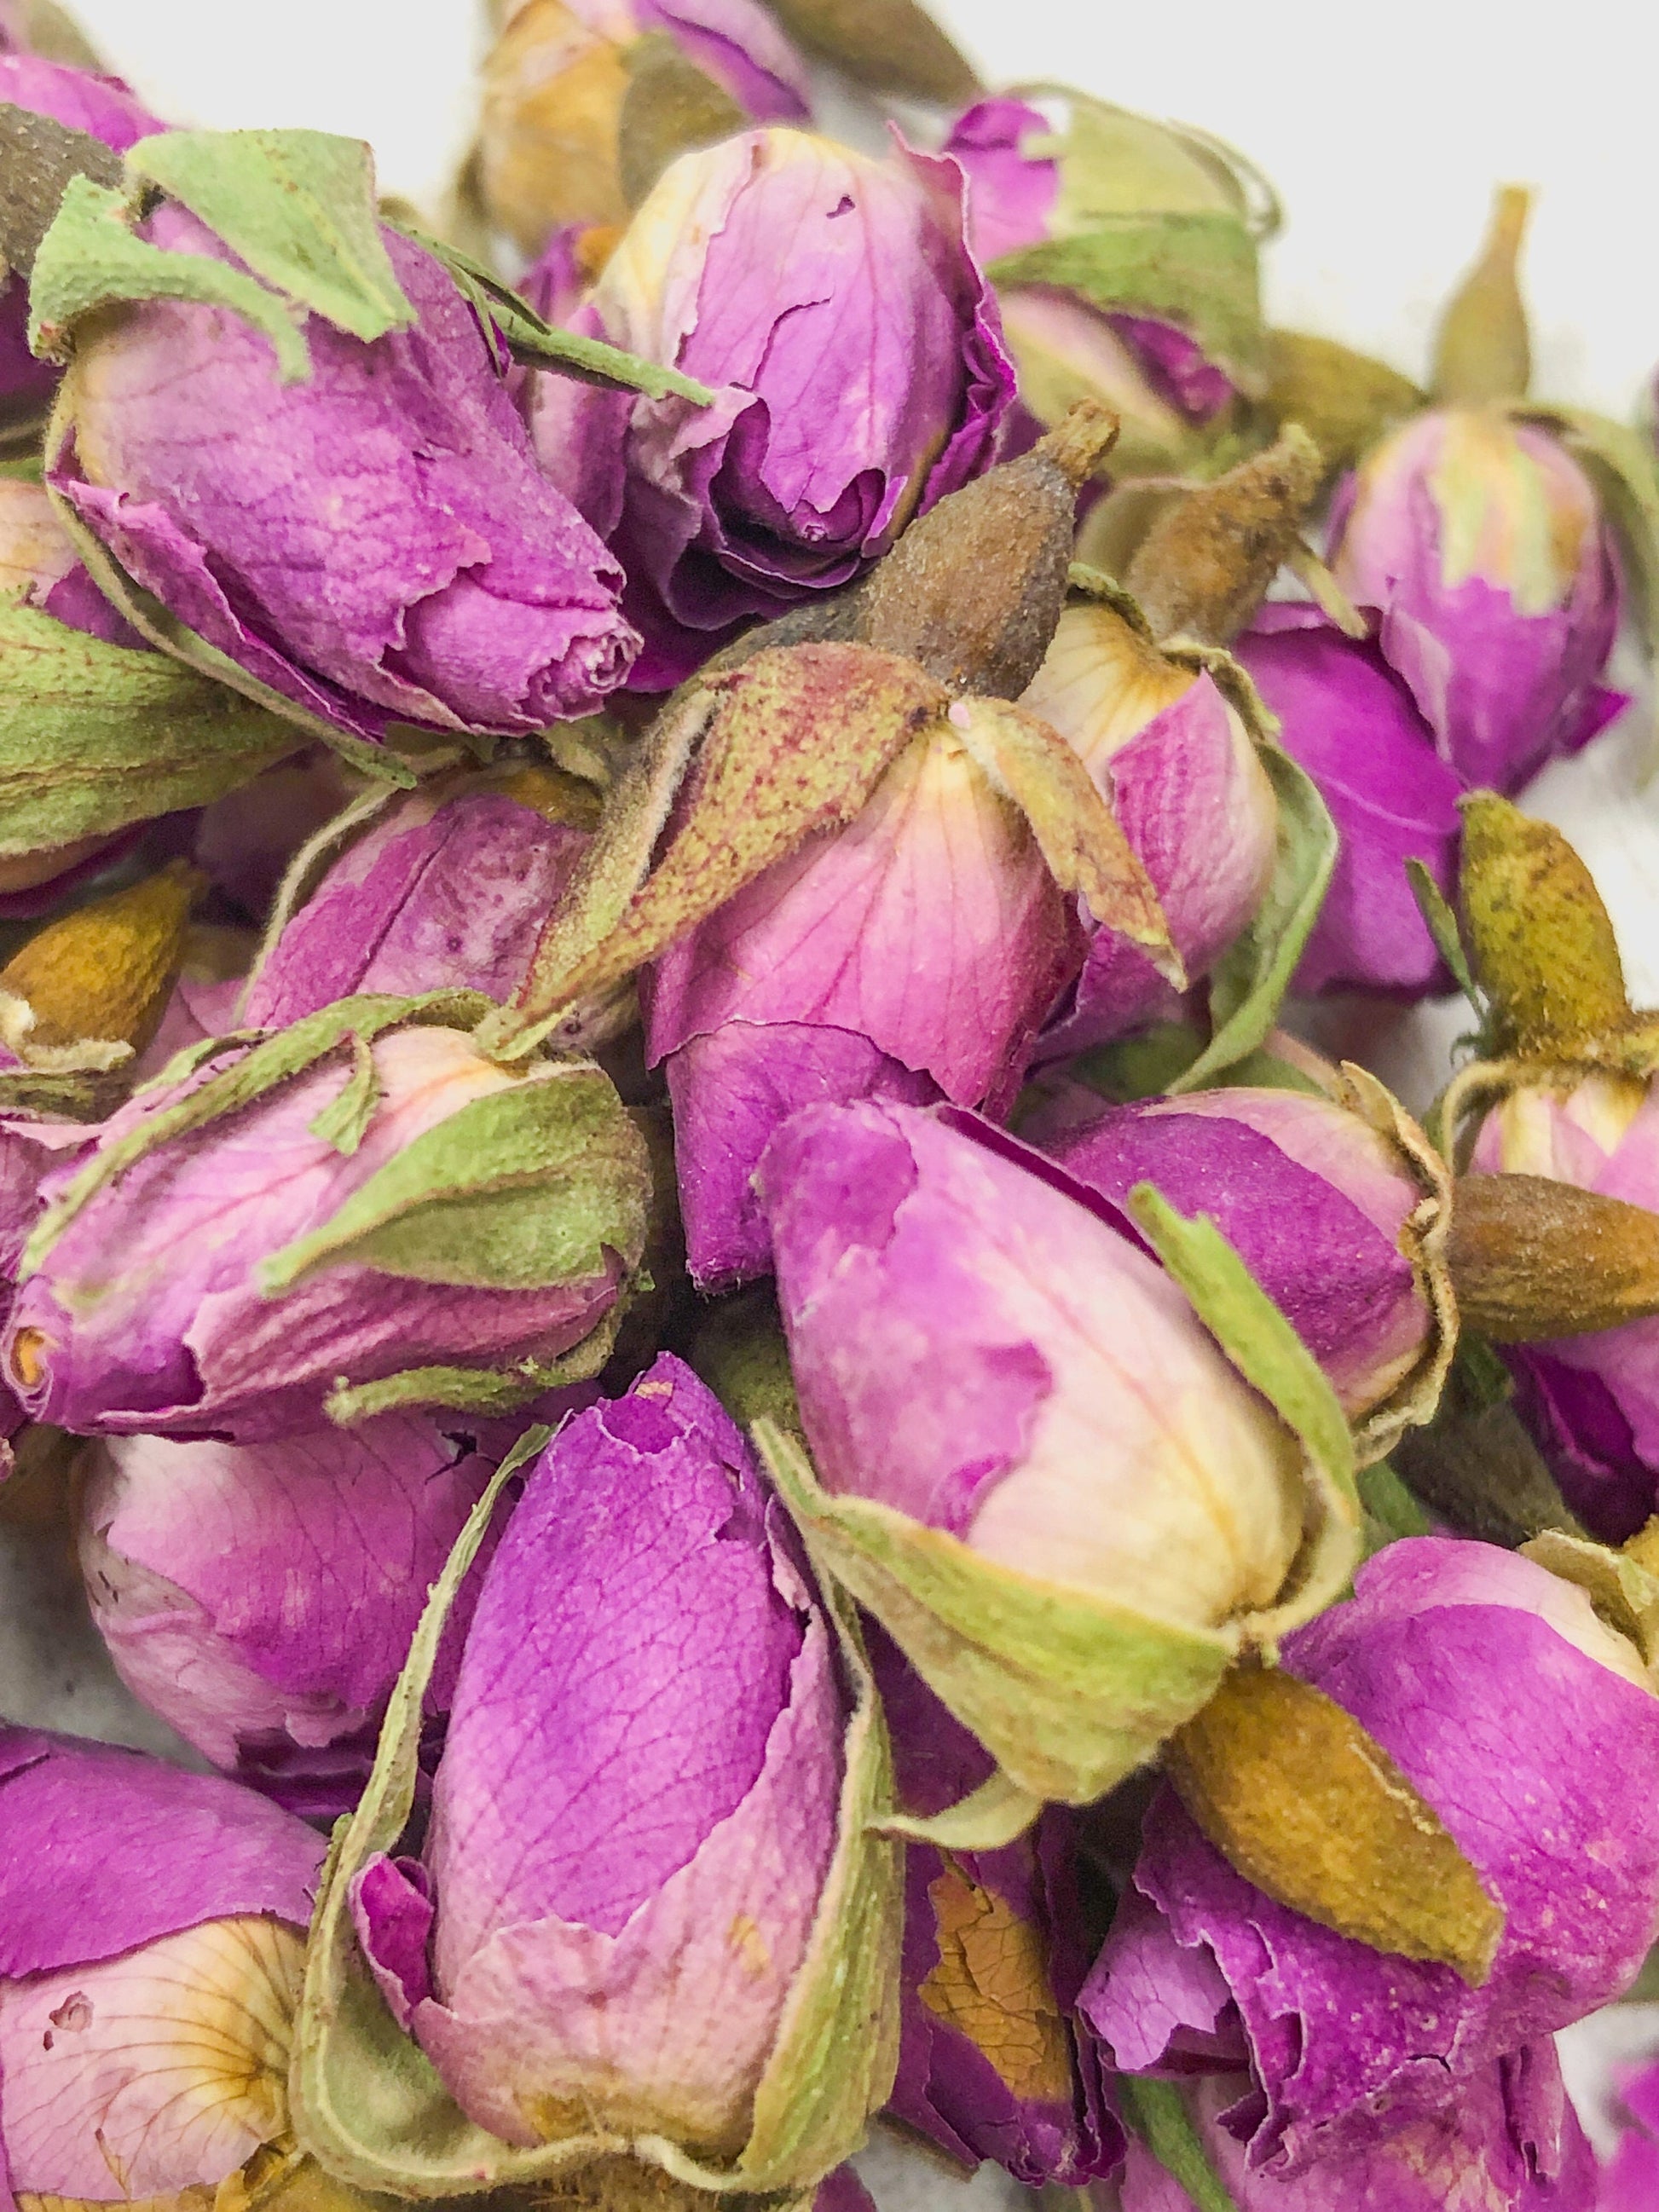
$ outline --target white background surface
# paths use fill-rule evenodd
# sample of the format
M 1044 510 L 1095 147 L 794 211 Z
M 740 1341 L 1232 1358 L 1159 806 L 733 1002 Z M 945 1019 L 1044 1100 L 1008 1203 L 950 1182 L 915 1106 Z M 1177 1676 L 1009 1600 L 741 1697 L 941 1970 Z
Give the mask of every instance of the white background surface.
M 1133 107 L 1173 115 L 1227 137 L 1261 164 L 1284 195 L 1289 222 L 1269 256 L 1270 303 L 1276 319 L 1336 335 L 1420 373 L 1435 304 L 1472 252 L 1495 180 L 1526 181 L 1541 188 L 1528 264 L 1537 320 L 1540 393 L 1627 416 L 1659 357 L 1659 167 L 1653 86 L 1659 73 L 1659 19 L 1648 0 L 1577 0 L 1558 9 L 1494 7 L 1492 0 L 1395 0 L 1382 8 L 1324 0 L 940 0 L 939 12 L 991 81 L 1059 76 Z M 70 0 L 106 55 L 166 118 L 216 126 L 302 125 L 366 137 L 377 147 L 385 187 L 427 203 L 439 193 L 469 125 L 477 17 L 472 0 Z

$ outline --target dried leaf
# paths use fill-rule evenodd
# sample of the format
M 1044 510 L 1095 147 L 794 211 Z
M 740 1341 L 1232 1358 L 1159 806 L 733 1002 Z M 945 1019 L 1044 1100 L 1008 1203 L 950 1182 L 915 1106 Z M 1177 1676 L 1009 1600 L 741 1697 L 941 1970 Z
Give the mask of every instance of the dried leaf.
M 1302 524 L 1322 483 L 1326 468 L 1320 451 L 1304 430 L 1291 423 L 1268 450 L 1245 460 L 1158 514 L 1135 553 L 1124 580 L 1158 638 L 1182 637 L 1224 646 L 1251 620 L 1275 574 L 1299 543 Z
M 1119 2106 L 1124 2123 L 1190 2199 L 1194 2212 L 1239 2212 L 1235 2201 L 1217 2174 L 1176 2082 L 1170 2081 L 1124 2075 L 1115 2083 Z
M 1069 2105 L 1073 2093 L 1073 2056 L 1068 2029 L 1052 1989 L 1048 1943 L 1040 1927 L 1018 1915 L 1005 1896 L 975 1883 L 949 1862 L 927 1887 L 939 1957 L 916 1989 L 917 1998 L 927 2011 L 963 2037 L 981 2054 L 1013 2097 L 1024 2100 Z
M 1079 894 L 1097 922 L 1142 948 L 1159 973 L 1179 989 L 1188 980 L 1152 881 L 1078 754 L 1042 720 L 1016 705 L 994 698 L 958 700 L 947 713 L 951 730 L 996 787 L 1008 796 L 1025 816 L 1051 872 L 1061 890 Z
M 1439 1818 L 1363 1726 L 1326 1694 L 1280 1669 L 1246 1666 L 1235 1670 L 1208 1706 L 1172 1738 L 1165 1751 L 1166 1768 L 1184 1803 L 1204 1833 L 1247 1880 L 1291 1910 L 1381 1952 L 1449 1965 L 1473 1988 L 1485 1984 L 1504 1929 L 1505 1916 Z
M 933 16 L 915 0 L 766 0 L 771 12 L 801 48 L 830 62 L 868 91 L 956 107 L 971 100 L 980 88 L 974 70 Z
M 295 303 L 367 343 L 415 322 L 415 310 L 403 293 L 380 234 L 372 154 L 363 141 L 308 130 L 169 131 L 139 142 L 126 155 L 128 175 L 157 185 L 228 245 L 252 273 Z
M 1326 337 L 1286 331 L 1269 331 L 1267 338 L 1268 379 L 1264 405 L 1275 423 L 1298 422 L 1315 439 L 1329 472 L 1351 467 L 1385 431 L 1428 405 L 1427 395 L 1405 377 L 1383 364 Z
M 74 325 L 95 309 L 160 298 L 187 301 L 228 308 L 270 338 L 282 382 L 304 381 L 311 374 L 310 350 L 286 301 L 252 276 L 211 256 L 167 251 L 137 237 L 131 228 L 131 207 L 123 195 L 79 174 L 70 179 L 58 212 L 36 252 L 30 290 L 30 347 L 41 356 L 65 362 L 72 353 Z
M 9 102 L 0 102 L 0 282 L 9 274 L 30 275 L 40 242 L 52 225 L 71 179 L 81 175 L 109 190 L 120 185 L 121 159 L 97 137 Z
M 726 90 L 697 66 L 667 33 L 651 32 L 635 40 L 623 54 L 629 80 L 618 120 L 618 168 L 623 196 L 630 210 L 639 208 L 664 170 L 682 153 L 734 136 L 746 125 L 746 112 Z

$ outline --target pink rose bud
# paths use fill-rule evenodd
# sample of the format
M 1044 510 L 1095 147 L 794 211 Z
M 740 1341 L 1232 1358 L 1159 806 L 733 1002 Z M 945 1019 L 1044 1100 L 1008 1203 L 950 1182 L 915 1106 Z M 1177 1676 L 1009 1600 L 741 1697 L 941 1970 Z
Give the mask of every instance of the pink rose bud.
M 744 626 L 855 580 L 891 545 L 907 523 L 988 466 L 1013 389 L 994 302 L 964 235 L 963 181 L 956 162 L 898 146 L 881 161 L 798 131 L 773 127 L 679 158 L 638 210 L 574 326 L 716 388 L 715 404 L 696 410 L 678 399 L 638 401 L 542 374 L 530 379 L 526 405 L 538 455 L 627 570 L 623 609 L 647 641 L 629 680 L 635 689 L 668 690 Z
M 1488 410 L 1446 407 L 1421 416 L 1390 436 L 1362 463 L 1338 507 L 1331 559 L 1339 584 L 1357 604 L 1380 612 L 1382 653 L 1409 687 L 1444 759 L 1468 786 L 1516 792 L 1551 758 L 1579 750 L 1627 702 L 1600 683 L 1619 630 L 1620 587 L 1610 537 L 1589 475 L 1546 430 Z

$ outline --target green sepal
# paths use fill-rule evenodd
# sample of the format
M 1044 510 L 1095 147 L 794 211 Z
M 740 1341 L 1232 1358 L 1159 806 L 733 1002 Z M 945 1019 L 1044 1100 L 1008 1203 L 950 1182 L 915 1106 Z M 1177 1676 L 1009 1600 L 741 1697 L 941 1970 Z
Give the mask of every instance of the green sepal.
M 112 645 L 9 598 L 0 597 L 0 857 L 29 853 L 121 830 L 132 823 L 207 803 L 244 783 L 302 743 L 293 728 L 161 654 Z
M 1425 864 L 1415 856 L 1407 858 L 1403 865 L 1413 896 L 1439 955 L 1476 1015 L 1484 1022 L 1486 1010 L 1484 998 L 1475 983 L 1454 910 L 1444 898 Z
M 0 1072 L 0 1115 L 92 1123 L 102 1121 L 125 1100 L 131 1085 L 131 1058 L 113 1068 L 41 1071 L 26 1067 Z
M 1124 2075 L 1115 2083 L 1119 2111 L 1125 2124 L 1157 2161 L 1186 2193 L 1196 2212 L 1239 2212 L 1234 2198 L 1217 2174 L 1175 2081 Z
M 1330 1384 L 1285 1316 L 1255 1279 L 1238 1253 L 1206 1216 L 1185 1218 L 1147 1182 L 1131 1189 L 1126 1204 L 1133 1219 L 1235 1367 L 1298 1437 L 1321 1480 L 1318 1486 L 1328 1519 L 1351 1538 L 1357 1534 L 1360 1510 L 1352 1435 Z M 1328 1586 L 1325 1603 L 1341 1585 Z
M 621 1291 L 611 1307 L 579 1343 L 553 1360 L 522 1360 L 506 1369 L 433 1365 L 404 1371 L 361 1385 L 337 1382 L 324 1403 L 329 1419 L 345 1426 L 390 1412 L 442 1409 L 493 1417 L 511 1416 L 548 1392 L 593 1378 L 610 1361 L 631 1300 L 652 1288 L 649 1277 L 641 1272 Z
M 861 2145 L 868 2118 L 886 2100 L 897 2064 L 902 1855 L 876 1828 L 891 1805 L 892 1779 L 886 1728 L 853 1608 L 832 1589 L 824 1597 L 853 1698 L 844 1744 L 837 1842 L 808 1944 L 756 2094 L 750 2137 L 735 2161 L 720 2166 L 697 2160 L 663 2137 L 623 2138 L 594 2131 L 526 2148 L 507 2144 L 465 2118 L 418 2045 L 395 2025 L 356 1943 L 349 1908 L 350 1884 L 372 1856 L 397 1850 L 414 1803 L 423 1701 L 446 1621 L 504 1481 L 547 1443 L 545 1427 L 521 1438 L 471 1515 L 431 1595 L 387 1710 L 373 1769 L 356 1812 L 337 1825 L 320 1881 L 295 2025 L 288 2094 L 295 2138 L 330 2173 L 357 2188 L 407 2200 L 460 2197 L 547 2180 L 602 2157 L 629 2154 L 674 2179 L 713 2193 L 802 2194 Z
M 1322 794 L 1304 770 L 1274 743 L 1258 746 L 1258 757 L 1273 787 L 1277 805 L 1275 863 L 1269 885 L 1255 915 L 1212 973 L 1210 999 L 1212 1034 L 1209 1046 L 1170 1086 L 1177 1092 L 1208 1087 L 1226 1070 L 1259 1049 L 1273 1028 L 1326 896 L 1338 855 L 1339 836 Z
M 351 1068 L 338 1095 L 319 1111 L 309 1125 L 310 1133 L 348 1158 L 358 1152 L 380 1103 L 380 1091 L 372 1050 L 362 1036 L 352 1031 L 346 1040 L 351 1054 Z
M 275 690 L 185 625 L 122 567 L 66 498 L 52 488 L 49 479 L 72 427 L 73 373 L 64 378 L 45 440 L 49 490 L 54 513 L 98 587 L 141 636 L 161 653 L 331 748 L 358 773 L 406 789 L 420 781 L 415 768 L 388 744 L 369 742 L 347 732 Z M 295 750 L 298 741 L 291 738 L 285 750 Z
M 451 991 L 412 998 L 368 994 L 344 999 L 271 1035 L 173 1106 L 159 1110 L 92 1158 L 38 1222 L 19 1262 L 18 1281 L 26 1280 L 36 1271 L 60 1236 L 95 1195 L 158 1147 L 252 1103 L 283 1083 L 299 1076 L 355 1036 L 367 1046 L 389 1030 L 409 1024 L 468 1029 L 492 1003 L 478 993 Z M 225 1040 L 216 1040 L 212 1049 L 223 1049 Z
M 189 210 L 235 252 L 253 275 L 293 302 L 367 343 L 415 322 L 415 310 L 402 290 L 380 232 L 371 149 L 362 141 L 308 130 L 170 131 L 138 142 L 125 155 L 128 178 L 152 184 Z
M 278 1297 L 319 1267 L 359 1264 L 403 1279 L 503 1291 L 527 1291 L 604 1275 L 612 1253 L 631 1271 L 645 1247 L 651 1177 L 644 1142 L 606 1074 L 592 1063 L 565 1062 L 540 1066 L 504 1088 L 473 1099 L 403 1146 L 321 1225 L 270 1255 L 259 1268 L 258 1285 L 265 1297 Z
M 825 1493 L 799 1441 L 763 1417 L 751 1433 L 823 1579 L 836 1580 L 880 1620 L 928 1685 L 993 1754 L 1007 1781 L 1033 1799 L 1090 1803 L 1150 1758 L 1163 1738 L 1209 1699 L 1241 1648 L 1237 1632 L 1176 1628 L 989 1561 L 953 1536 L 874 1501 Z
M 1025 1832 L 1041 1813 L 1042 1801 L 1026 1793 L 999 1767 L 987 1781 L 954 1805 L 931 1817 L 894 1812 L 879 1822 L 881 1832 L 907 1841 L 927 1843 L 944 1851 L 992 1850 L 1003 1848 Z
M 1433 1534 L 1435 1523 L 1386 1460 L 1380 1460 L 1358 1472 L 1358 1483 L 1364 1513 L 1364 1548 L 1367 1559 L 1395 1540 Z
M 654 400 L 675 396 L 705 407 L 717 397 L 710 388 L 676 369 L 647 361 L 602 341 L 550 325 L 525 299 L 482 264 L 453 244 L 414 228 L 396 225 L 406 236 L 439 260 L 477 313 L 488 343 L 500 363 L 500 344 L 520 365 L 553 370 L 603 388 L 634 391 Z
M 253 277 L 210 256 L 166 251 L 137 237 L 130 226 L 133 210 L 125 196 L 79 174 L 70 179 L 56 216 L 36 252 L 30 288 L 29 345 L 42 358 L 65 362 L 72 353 L 74 325 L 96 309 L 126 302 L 171 298 L 228 308 L 271 342 L 281 381 L 289 384 L 307 380 L 312 371 L 308 347 L 284 300 Z

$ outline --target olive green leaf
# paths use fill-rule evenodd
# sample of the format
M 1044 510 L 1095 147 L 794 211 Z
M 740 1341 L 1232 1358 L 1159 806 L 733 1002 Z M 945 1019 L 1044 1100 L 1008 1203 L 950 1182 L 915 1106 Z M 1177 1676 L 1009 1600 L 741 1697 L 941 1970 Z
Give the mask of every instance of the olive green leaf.
M 1173 1735 L 1164 1749 L 1164 1766 L 1188 1811 L 1211 1842 L 1246 1879 L 1291 1909 L 1378 1951 L 1449 1965 L 1471 1988 L 1486 1983 L 1506 1917 L 1443 1822 L 1382 1747 L 1334 1698 L 1279 1668 L 1248 1665 L 1236 1669 L 1204 1710 Z
M 651 1179 L 643 1139 L 605 1073 L 594 1065 L 550 1063 L 465 1105 L 401 1147 L 321 1225 L 267 1258 L 258 1273 L 266 1297 L 278 1296 L 320 1267 L 353 1263 L 410 1280 L 502 1290 L 527 1290 L 605 1275 L 611 1253 L 631 1271 L 644 1249 Z
M 1588 868 L 1559 830 L 1525 815 L 1496 793 L 1479 792 L 1464 798 L 1461 896 L 1476 976 L 1489 998 L 1497 1048 L 1542 1055 L 1607 1038 L 1628 1024 L 1630 1009 L 1613 927 Z
M 1097 925 L 1115 931 L 1144 951 L 1159 973 L 1179 990 L 1188 979 L 1152 880 L 1077 752 L 1038 718 L 1013 703 L 986 697 L 956 701 L 946 715 L 951 732 L 998 789 L 1006 793 L 1026 817 L 1051 874 L 1062 890 L 1080 895 Z
M 1124 1103 L 1170 1094 L 1210 1042 L 1198 1028 L 1183 1022 L 1156 1024 L 1134 1036 L 1091 1049 L 1065 1063 L 1066 1076 L 1086 1085 L 1112 1103 Z M 1314 1096 L 1327 1096 L 1324 1087 L 1306 1072 L 1263 1046 L 1226 1067 L 1215 1080 L 1218 1085 L 1283 1089 Z M 1042 1086 L 1041 1076 L 1031 1085 L 1031 1103 L 1040 1099 Z
M 748 1429 L 763 1415 L 798 1437 L 800 1431 L 799 1403 L 773 1285 L 765 1282 L 720 1302 L 708 1312 L 696 1333 L 688 1356 L 690 1364 L 742 1428 Z
M 112 645 L 14 600 L 0 597 L 0 857 L 34 852 L 119 830 L 134 822 L 205 804 L 247 781 L 303 742 L 293 727 L 161 654 Z
M 1364 1534 L 1365 1557 L 1370 1558 L 1390 1543 L 1407 1538 L 1433 1534 L 1435 1525 L 1387 1460 L 1380 1460 L 1360 1471 L 1358 1480 L 1365 1516 Z
M 1414 1497 L 1455 1534 L 1511 1549 L 1548 1529 L 1583 1534 L 1530 1436 L 1513 1410 L 1507 1370 L 1481 1340 L 1466 1333 L 1460 1342 L 1441 1404 L 1431 1425 L 1400 1436 L 1391 1453 L 1397 1471 Z
M 1263 405 L 1274 423 L 1299 422 L 1316 441 L 1329 472 L 1350 468 L 1384 432 L 1428 405 L 1427 395 L 1407 378 L 1381 362 L 1328 338 L 1291 331 L 1270 330 L 1267 335 L 1267 383 Z
M 94 1157 L 38 1221 L 19 1264 L 19 1281 L 32 1276 L 58 1239 L 92 1198 L 161 1146 L 255 1102 L 279 1085 L 303 1074 L 326 1055 L 358 1037 L 366 1046 L 389 1030 L 411 1023 L 459 1029 L 469 1028 L 492 1003 L 477 993 L 451 991 L 411 998 L 367 994 L 343 1000 L 264 1038 L 173 1105 L 159 1110 Z M 215 1048 L 224 1048 L 231 1040 L 216 1040 Z
M 526 367 L 549 368 L 601 387 L 636 391 L 652 400 L 677 396 L 699 405 L 708 405 L 716 396 L 708 387 L 675 369 L 649 362 L 601 341 L 549 325 L 534 308 L 490 270 L 453 244 L 401 223 L 393 226 L 440 261 L 474 308 L 492 350 L 503 342 L 510 356 Z
M 128 178 L 153 184 L 183 205 L 233 249 L 251 272 L 290 301 L 362 340 L 372 341 L 415 321 L 415 311 L 401 289 L 382 239 L 376 210 L 373 155 L 362 141 L 308 130 L 171 131 L 138 142 L 125 156 Z
M 869 91 L 952 108 L 969 101 L 980 88 L 974 70 L 933 15 L 915 0 L 767 0 L 767 4 L 789 36 L 805 51 L 827 60 Z
M 308 347 L 287 302 L 252 276 L 211 256 L 169 252 L 137 238 L 131 228 L 131 208 L 124 196 L 78 174 L 70 179 L 56 216 L 35 253 L 30 290 L 30 347 L 40 356 L 65 362 L 72 356 L 74 325 L 96 309 L 120 303 L 160 299 L 188 301 L 229 308 L 270 340 L 283 383 L 302 381 L 312 373 Z
M 1526 188 L 1510 185 L 1497 190 L 1489 229 L 1480 255 L 1447 302 L 1437 328 L 1431 384 L 1437 404 L 1480 408 L 1525 397 L 1530 383 L 1532 366 L 1528 320 L 1519 286 L 1518 258 L 1533 197 Z
M 665 32 L 647 32 L 624 48 L 623 58 L 628 79 L 617 128 L 618 170 L 623 197 L 630 210 L 639 208 L 664 170 L 683 152 L 715 143 L 744 130 L 748 119 L 745 111 Z
M 0 102 L 0 281 L 13 274 L 28 276 L 41 240 L 51 226 L 71 179 L 82 176 L 108 189 L 119 184 L 121 160 L 98 138 L 10 102 Z
M 355 1813 L 338 1825 L 321 1878 L 295 2026 L 289 2094 L 295 2139 L 327 2172 L 356 2188 L 413 2200 L 478 2195 L 500 2187 L 544 2182 L 602 2157 L 627 2154 L 699 2191 L 743 2195 L 803 2194 L 861 2143 L 869 2116 L 886 2100 L 897 2066 L 898 1954 L 902 1906 L 900 1850 L 873 1827 L 891 1802 L 890 1762 L 884 1723 L 852 1608 L 832 1592 L 825 1599 L 854 1697 L 846 1736 L 836 1846 L 807 1947 L 756 2095 L 750 2139 L 734 2162 L 720 2167 L 696 2160 L 663 2137 L 624 2138 L 592 2130 L 528 2148 L 507 2144 L 464 2117 L 418 2045 L 395 2025 L 357 1946 L 350 1913 L 350 1885 L 374 1856 L 396 1850 L 413 1807 L 424 1696 L 447 1616 L 505 1480 L 548 1442 L 545 1427 L 523 1437 L 477 1506 L 435 1585 L 389 1705 L 373 1771 Z
M 1119 2108 L 1126 2126 L 1138 2137 L 1153 2158 L 1184 2191 L 1197 2212 L 1238 2212 L 1235 2201 L 1217 2174 L 1175 2081 L 1123 2075 L 1115 2082 Z
M 1178 1092 L 1209 1087 L 1229 1069 L 1260 1048 L 1272 1030 L 1328 889 L 1338 852 L 1338 833 L 1322 794 L 1304 769 L 1274 744 L 1262 743 L 1257 751 L 1277 799 L 1275 861 L 1268 888 L 1255 916 L 1212 972 L 1209 998 L 1212 1030 L 1210 1044 L 1170 1086 Z

